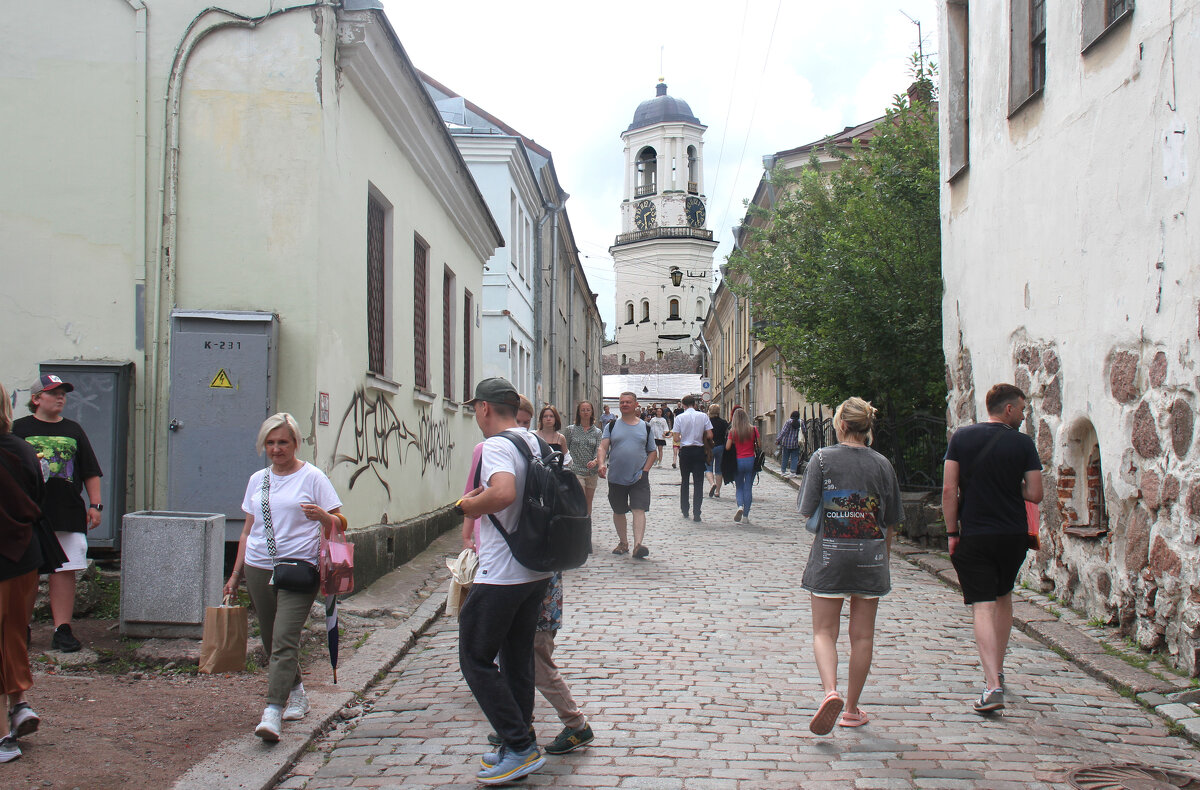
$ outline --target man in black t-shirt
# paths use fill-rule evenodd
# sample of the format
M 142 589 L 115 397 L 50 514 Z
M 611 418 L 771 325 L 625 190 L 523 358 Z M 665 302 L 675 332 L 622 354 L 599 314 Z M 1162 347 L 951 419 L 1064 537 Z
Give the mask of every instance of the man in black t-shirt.
M 976 712 L 987 713 L 1004 708 L 1003 665 L 1012 626 L 1012 590 L 1029 545 L 1024 502 L 1040 503 L 1043 493 L 1040 461 L 1033 439 L 1017 430 L 1024 418 L 1026 399 L 1020 388 L 1010 384 L 997 384 L 985 395 L 989 421 L 958 429 L 950 439 L 945 459 L 942 503 L 952 560 L 962 588 L 965 603 L 972 606 L 975 636 L 986 683 L 979 699 L 973 705 Z
M 41 375 L 32 388 L 29 406 L 32 415 L 14 421 L 11 433 L 26 440 L 37 452 L 45 484 L 42 511 L 54 529 L 68 561 L 48 577 L 49 599 L 55 627 L 51 648 L 65 652 L 77 652 L 82 646 L 71 630 L 76 589 L 76 571 L 86 569 L 87 531 L 101 524 L 100 466 L 82 426 L 62 416 L 67 394 L 75 388 L 56 375 Z M 86 508 L 80 494 L 85 490 L 90 504 Z

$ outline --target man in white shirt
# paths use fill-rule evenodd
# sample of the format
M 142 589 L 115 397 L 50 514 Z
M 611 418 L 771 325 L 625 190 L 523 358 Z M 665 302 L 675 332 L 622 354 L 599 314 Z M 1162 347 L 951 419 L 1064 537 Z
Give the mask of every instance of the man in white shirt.
M 520 564 L 512 554 L 500 529 L 510 534 L 519 526 L 528 462 L 505 433 L 527 444 L 532 454 L 540 453 L 535 436 L 515 423 L 520 397 L 510 383 L 501 377 L 481 380 L 471 401 L 477 423 L 485 437 L 478 477 L 480 485 L 454 505 L 457 512 L 468 518 L 480 518 L 478 565 L 474 586 L 460 612 L 459 666 L 471 691 L 502 743 L 498 752 L 484 755 L 477 779 L 483 785 L 503 784 L 534 772 L 545 762 L 531 734 L 534 699 L 534 640 L 537 618 L 551 573 L 534 571 Z
M 693 487 L 692 508 L 693 521 L 701 522 L 701 508 L 704 500 L 703 493 L 704 474 L 706 466 L 705 441 L 711 441 L 713 426 L 707 414 L 694 410 L 695 397 L 687 394 L 682 400 L 685 410 L 675 418 L 674 431 L 680 436 L 680 455 L 679 466 L 681 477 L 680 504 L 683 517 L 688 518 L 689 481 Z

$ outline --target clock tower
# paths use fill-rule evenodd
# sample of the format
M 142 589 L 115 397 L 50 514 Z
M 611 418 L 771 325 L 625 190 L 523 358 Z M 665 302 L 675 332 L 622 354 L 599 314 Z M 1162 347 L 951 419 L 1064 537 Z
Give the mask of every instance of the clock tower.
M 616 343 L 605 348 L 605 373 L 699 373 L 698 349 L 692 340 L 699 336 L 709 303 L 713 253 L 717 245 L 707 227 L 707 201 L 703 191 L 703 133 L 707 128 L 697 119 L 686 102 L 668 95 L 665 83 L 660 78 L 655 97 L 639 104 L 629 127 L 622 134 L 625 157 L 624 197 L 621 204 L 621 232 L 610 249 L 616 274 Z

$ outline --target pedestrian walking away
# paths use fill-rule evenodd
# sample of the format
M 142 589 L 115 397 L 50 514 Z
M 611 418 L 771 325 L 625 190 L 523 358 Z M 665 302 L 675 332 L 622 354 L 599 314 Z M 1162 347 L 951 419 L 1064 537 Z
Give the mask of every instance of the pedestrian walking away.
M 707 466 L 706 478 L 709 485 L 708 494 L 710 498 L 719 498 L 724 479 L 722 475 L 722 466 L 729 423 L 720 416 L 720 407 L 714 403 L 708 410 L 709 419 L 712 425 L 711 449 L 712 457 Z
M 564 430 L 570 459 L 570 468 L 579 479 L 584 491 L 590 517 L 592 510 L 592 505 L 598 482 L 598 465 L 597 455 L 603 435 L 601 428 L 597 426 L 594 420 L 594 405 L 588 401 L 581 401 L 576 405 L 575 422 Z
M 735 481 L 737 509 L 734 516 L 734 522 L 740 522 L 744 518 L 748 519 L 753 499 L 753 479 L 755 475 L 755 459 L 760 447 L 760 437 L 758 429 L 751 425 L 746 410 L 739 408 L 734 410 L 732 422 L 726 440 L 726 453 L 732 452 L 736 458 L 736 476 Z
M 972 708 L 983 715 L 1004 708 L 1004 662 L 1012 627 L 1012 591 L 1029 546 L 1025 502 L 1039 503 L 1043 495 L 1041 464 L 1033 439 L 1017 430 L 1024 419 L 1026 395 L 1013 384 L 996 384 L 984 397 L 989 421 L 958 429 L 951 437 L 945 457 L 942 503 L 952 562 L 959 579 L 965 604 L 971 606 L 977 648 L 984 676 L 984 689 Z
M 648 422 L 653 432 L 656 449 L 656 465 L 661 466 L 663 458 L 663 454 L 666 441 L 666 437 L 669 431 L 669 425 L 667 421 L 663 416 L 662 407 L 652 410 L 654 415 Z
M 498 751 L 483 755 L 475 780 L 484 785 L 504 784 L 534 772 L 545 762 L 530 731 L 534 702 L 534 638 L 538 615 L 551 573 L 533 571 L 517 562 L 499 528 L 511 534 L 518 526 L 522 506 L 519 493 L 524 491 L 528 465 L 520 450 L 503 433 L 525 442 L 535 456 L 542 452 L 536 437 L 515 422 L 521 399 L 508 380 L 497 377 L 480 381 L 469 404 L 475 409 L 475 420 L 485 438 L 479 472 L 480 486 L 455 503 L 455 510 L 465 518 L 480 518 L 477 570 L 473 587 L 459 613 L 459 663 L 464 679 L 500 742 Z
M 692 493 L 691 515 L 694 521 L 700 522 L 704 497 L 703 482 L 706 465 L 705 450 L 706 441 L 712 441 L 713 425 L 707 414 L 695 410 L 695 397 L 689 394 L 683 398 L 684 411 L 675 419 L 675 432 L 680 442 L 680 472 L 681 478 L 680 505 L 683 516 L 687 518 L 689 514 L 689 488 Z
M 38 503 L 43 500 L 44 482 L 38 457 L 32 446 L 12 433 L 12 407 L 7 391 L 0 385 L 0 700 L 4 705 L 0 719 L 0 764 L 21 757 L 18 739 L 32 735 L 40 726 L 40 718 L 24 697 L 34 683 L 29 659 L 29 628 L 38 588 L 38 571 L 43 559 L 36 530 L 42 514 Z
M 776 439 L 776 444 L 780 451 L 781 471 L 784 477 L 793 477 L 796 473 L 800 455 L 799 444 L 799 439 L 801 424 L 799 411 L 793 411 L 778 433 Z
M 879 599 L 891 589 L 889 561 L 891 537 L 902 516 L 898 479 L 889 461 L 867 446 L 872 440 L 876 411 L 867 401 L 854 397 L 843 402 L 834 414 L 834 426 L 839 444 L 816 451 L 808 466 L 796 506 L 803 520 L 818 514 L 819 519 L 801 585 L 811 596 L 814 655 L 825 695 L 809 724 L 812 733 L 827 735 L 836 725 L 858 728 L 870 720 L 858 704 L 872 661 L 875 623 Z M 849 623 L 850 651 L 846 696 L 838 691 L 838 640 L 843 602 L 849 599 Z
M 41 376 L 34 382 L 28 407 L 32 415 L 13 421 L 12 433 L 32 445 L 38 455 L 45 485 L 44 500 L 40 503 L 44 515 L 51 525 L 68 560 L 48 577 L 50 607 L 55 627 L 51 647 L 65 653 L 79 651 L 82 645 L 72 632 L 77 572 L 87 568 L 88 531 L 99 526 L 102 518 L 100 479 L 102 472 L 86 433 L 78 423 L 62 416 L 68 395 L 75 387 L 57 376 L 48 374 Z M 89 504 L 85 507 L 81 495 L 84 491 Z
M 599 475 L 608 480 L 608 497 L 619 542 L 612 553 L 620 556 L 630 552 L 627 529 L 627 514 L 632 512 L 634 545 L 632 555 L 635 559 L 643 559 L 650 553 L 644 542 L 646 518 L 650 503 L 649 471 L 655 462 L 656 450 L 651 429 L 648 424 L 637 418 L 637 396 L 631 392 L 625 392 L 620 395 L 619 406 L 621 418 L 606 428 L 598 453 Z
M 296 457 L 301 438 L 298 422 L 289 414 L 282 412 L 271 416 L 261 424 L 256 443 L 259 452 L 265 452 L 270 466 L 251 475 L 241 507 L 246 516 L 232 572 L 222 590 L 226 597 L 234 596 L 243 577 L 258 619 L 263 648 L 269 658 L 267 704 L 254 734 L 270 744 L 279 741 L 283 721 L 296 721 L 307 715 L 310 705 L 303 686 L 300 665 L 300 636 L 319 588 L 320 530 L 329 539 L 334 528 L 345 528 L 338 516 L 342 503 L 327 476 L 315 466 Z

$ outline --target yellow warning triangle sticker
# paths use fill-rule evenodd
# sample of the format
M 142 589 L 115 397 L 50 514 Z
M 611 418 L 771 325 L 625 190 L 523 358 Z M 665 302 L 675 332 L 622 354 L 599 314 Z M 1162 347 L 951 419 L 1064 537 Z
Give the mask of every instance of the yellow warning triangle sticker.
M 235 389 L 225 370 L 221 368 L 210 384 L 210 388 L 220 388 Z

